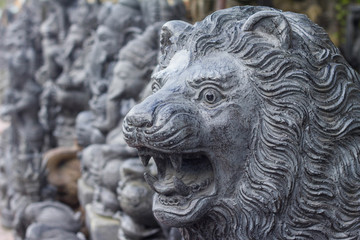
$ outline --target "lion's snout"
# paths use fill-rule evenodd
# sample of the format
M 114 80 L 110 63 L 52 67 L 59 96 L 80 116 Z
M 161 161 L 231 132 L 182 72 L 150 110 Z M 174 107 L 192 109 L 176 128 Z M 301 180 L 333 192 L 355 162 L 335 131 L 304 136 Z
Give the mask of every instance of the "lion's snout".
M 193 109 L 192 105 L 180 100 L 176 101 L 173 99 L 166 101 L 159 101 L 158 99 L 150 97 L 143 102 L 135 106 L 127 115 L 124 120 L 123 129 L 125 139 L 130 146 L 139 148 L 140 147 L 149 147 L 155 149 L 160 149 L 167 150 L 171 149 L 188 148 L 198 142 L 199 130 L 201 125 L 199 121 L 197 112 Z
M 152 113 L 149 112 L 144 109 L 139 109 L 138 105 L 134 107 L 127 115 L 124 122 L 125 124 L 126 125 L 130 127 L 141 128 L 151 127 L 152 125 Z

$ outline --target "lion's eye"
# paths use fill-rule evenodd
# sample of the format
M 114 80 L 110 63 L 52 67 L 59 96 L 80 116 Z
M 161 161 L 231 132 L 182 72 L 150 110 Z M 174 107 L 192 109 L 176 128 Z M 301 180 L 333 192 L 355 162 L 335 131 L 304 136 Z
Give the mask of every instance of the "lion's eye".
M 223 95 L 217 90 L 212 88 L 208 89 L 205 89 L 203 92 L 202 96 L 204 101 L 209 104 L 215 104 L 219 102 L 219 101 L 223 99 Z

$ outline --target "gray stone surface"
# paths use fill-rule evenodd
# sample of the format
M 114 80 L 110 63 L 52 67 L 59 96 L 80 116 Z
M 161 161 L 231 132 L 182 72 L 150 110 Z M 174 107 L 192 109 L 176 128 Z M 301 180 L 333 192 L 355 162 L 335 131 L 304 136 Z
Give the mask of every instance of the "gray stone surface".
M 109 217 L 104 217 L 99 215 L 94 212 L 92 208 L 92 204 L 89 204 L 85 206 L 86 212 L 86 225 L 89 231 L 91 240 L 117 240 L 117 234 L 119 229 L 120 223 L 119 221 L 113 218 Z
M 78 181 L 77 188 L 78 186 L 78 198 L 81 206 L 85 206 L 90 203 L 92 202 L 94 193 L 94 189 L 85 183 L 83 179 L 81 177 Z
M 153 211 L 157 219 L 164 224 L 180 228 L 185 239 L 334 239 L 342 238 L 355 239 L 359 236 L 360 216 L 359 207 L 360 181 L 359 147 L 360 137 L 360 76 L 351 68 L 331 41 L 325 31 L 303 15 L 262 7 L 246 6 L 217 11 L 202 21 L 193 25 L 179 21 L 168 22 L 162 28 L 160 61 L 157 71 L 152 77 L 153 94 L 137 105 L 127 114 L 123 126 L 124 136 L 129 145 L 138 149 L 142 161 L 146 166 L 152 157 L 158 168 L 158 175 L 146 174 L 145 178 L 154 191 Z

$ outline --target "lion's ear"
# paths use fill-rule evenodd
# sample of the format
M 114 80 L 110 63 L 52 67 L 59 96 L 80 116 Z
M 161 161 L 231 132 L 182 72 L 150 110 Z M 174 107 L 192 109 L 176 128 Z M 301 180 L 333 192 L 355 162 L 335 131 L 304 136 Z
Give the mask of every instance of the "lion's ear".
M 289 23 L 283 14 L 279 12 L 271 11 L 260 11 L 251 16 L 244 24 L 242 27 L 242 31 L 250 31 L 255 32 L 260 35 L 272 42 L 276 47 L 280 47 L 284 49 L 289 49 L 291 46 L 291 28 Z
M 174 20 L 166 23 L 162 26 L 160 37 L 161 48 L 161 52 L 164 53 L 165 49 L 169 48 L 177 41 L 180 34 L 184 31 L 186 27 L 191 26 L 191 25 L 183 21 Z

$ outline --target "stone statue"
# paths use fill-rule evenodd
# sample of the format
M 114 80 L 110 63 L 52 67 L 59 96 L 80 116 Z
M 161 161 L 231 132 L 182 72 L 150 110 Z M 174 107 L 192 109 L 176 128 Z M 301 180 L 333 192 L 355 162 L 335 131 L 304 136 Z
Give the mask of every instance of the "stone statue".
M 89 54 L 87 62 L 85 64 L 86 76 L 90 90 L 91 98 L 89 102 L 90 112 L 81 114 L 86 114 L 88 119 L 93 119 L 93 121 L 87 123 L 87 127 L 81 127 L 81 130 L 77 129 L 78 137 L 88 137 L 95 140 L 93 143 L 104 143 L 106 135 L 107 134 L 101 133 L 99 129 L 95 128 L 93 123 L 104 121 L 106 112 L 106 102 L 108 87 L 109 83 L 113 77 L 113 70 L 118 60 L 117 57 L 119 50 L 139 32 L 143 27 L 142 18 L 139 11 L 119 4 L 113 5 L 105 5 L 100 9 L 98 19 L 99 25 L 96 31 L 95 41 Z M 120 18 L 117 16 L 123 16 Z
M 119 171 L 122 165 L 129 160 L 137 157 L 136 151 L 128 147 L 122 136 L 121 124 L 123 118 L 135 101 L 140 100 L 141 93 L 149 81 L 152 72 L 157 63 L 157 56 L 159 51 L 158 40 L 162 23 L 157 23 L 165 20 L 169 20 L 172 15 L 168 12 L 171 7 L 165 0 L 153 1 L 156 6 L 163 6 L 159 8 L 142 8 L 138 1 L 128 2 L 120 1 L 116 6 L 119 10 L 111 8 L 108 12 L 109 17 L 104 17 L 97 31 L 97 39 L 93 49 L 95 56 L 89 65 L 91 70 L 90 88 L 92 93 L 92 98 L 89 103 L 94 116 L 79 114 L 78 119 L 78 126 L 77 133 L 81 139 L 78 141 L 86 147 L 81 154 L 83 177 L 79 182 L 79 198 L 81 202 L 86 204 L 91 194 L 93 198 L 92 204 L 86 207 L 87 215 L 87 223 L 94 238 L 105 228 L 93 226 L 100 222 L 93 219 L 97 216 L 103 216 L 102 220 L 107 227 L 112 228 L 106 234 L 119 228 L 112 220 L 120 218 L 120 222 L 124 221 L 119 232 L 120 239 L 126 238 L 133 239 L 145 239 L 157 235 L 162 236 L 162 232 L 157 223 L 150 223 L 143 225 L 143 222 L 132 218 L 131 212 L 123 213 L 116 195 L 120 193 L 116 189 L 121 178 Z M 108 77 L 100 77 L 100 72 L 106 76 L 106 71 L 99 71 L 104 65 L 101 61 L 107 62 L 110 57 L 102 57 L 104 53 L 113 53 L 111 46 L 119 46 L 119 43 L 115 44 L 110 40 L 114 38 L 113 26 L 109 22 L 112 12 L 123 11 L 139 11 L 139 25 L 128 27 L 122 33 L 126 44 L 120 51 L 116 58 L 117 62 L 114 66 Z M 152 15 L 152 20 L 140 24 L 146 14 Z M 101 132 L 104 137 L 105 141 L 101 143 L 101 137 L 96 130 Z M 105 6 L 100 12 L 100 16 L 107 12 Z M 105 49 L 101 41 L 108 42 Z M 181 6 L 177 0 L 175 6 Z M 95 190 L 91 193 L 90 188 Z M 90 126 L 94 127 L 92 131 Z M 132 188 L 128 186 L 127 190 Z M 108 62 L 106 66 L 110 66 Z
M 69 29 L 70 21 L 71 16 L 76 9 L 77 9 L 79 2 L 78 0 L 55 0 L 50 2 L 53 13 L 57 16 L 58 26 L 58 32 L 56 33 L 60 41 L 63 42 L 67 35 Z
M 81 226 L 80 213 L 75 213 L 67 206 L 59 202 L 47 201 L 43 202 L 33 203 L 27 206 L 21 213 L 16 223 L 16 234 L 18 238 L 28 240 L 41 240 L 52 239 L 56 240 L 67 239 L 81 240 L 76 235 L 80 230 Z
M 2 197 L 6 204 L 2 209 L 2 224 L 8 227 L 12 227 L 15 218 L 19 210 L 34 201 L 38 201 L 41 197 L 41 190 L 44 184 L 44 177 L 43 170 L 41 166 L 41 157 L 44 132 L 39 122 L 38 117 L 39 103 L 38 98 L 42 89 L 35 81 L 33 75 L 35 73 L 36 61 L 36 55 L 32 46 L 32 42 L 27 27 L 29 26 L 23 17 L 17 19 L 11 24 L 7 30 L 5 42 L 9 50 L 7 58 L 9 77 L 9 84 L 4 97 L 0 111 L 1 117 L 10 120 L 10 128 L 4 132 L 2 138 L 2 173 L 6 179 L 6 186 L 2 187 Z
M 153 76 L 153 94 L 137 105 L 127 114 L 123 126 L 125 138 L 129 145 L 138 149 L 142 162 L 146 165 L 152 157 L 157 165 L 158 175 L 146 174 L 145 178 L 154 191 L 153 211 L 157 219 L 164 224 L 181 228 L 184 239 L 333 239 L 343 238 L 355 239 L 359 236 L 360 216 L 359 182 L 360 104 L 360 86 L 359 75 L 349 66 L 323 29 L 309 20 L 306 16 L 265 7 L 252 7 L 248 6 L 220 10 L 194 25 L 179 21 L 169 22 L 162 27 L 160 68 Z
M 36 73 L 36 79 L 43 87 L 43 91 L 41 95 L 41 110 L 39 114 L 41 123 L 46 132 L 46 141 L 49 148 L 56 147 L 57 143 L 53 133 L 56 126 L 56 117 L 60 111 L 60 107 L 56 103 L 55 99 L 56 79 L 60 76 L 62 69 L 60 61 L 60 57 L 62 50 L 61 45 L 62 43 L 59 36 L 60 28 L 59 17 L 54 6 L 49 11 L 47 18 L 41 25 L 40 30 L 42 37 L 43 64 Z
M 37 112 L 39 108 L 38 97 L 41 91 L 40 86 L 35 82 L 30 74 L 31 65 L 31 61 L 28 57 L 25 49 L 20 49 L 15 53 L 14 53 L 9 63 L 9 87 L 6 92 L 4 102 L 0 113 L 3 117 L 10 116 L 14 134 L 12 134 L 12 143 L 13 147 L 18 148 L 19 152 L 24 153 L 29 153 L 40 152 L 42 147 L 43 133 L 41 126 L 38 121 Z
M 133 40 L 122 49 L 119 54 L 119 60 L 114 69 L 114 76 L 110 85 L 108 95 L 106 106 L 107 119 L 102 126 L 106 127 L 106 131 L 113 129 L 120 123 L 122 119 L 129 109 L 125 103 L 131 99 L 137 99 L 142 90 L 150 80 L 150 76 L 157 62 L 159 36 L 161 24 L 157 24 L 148 27 L 144 33 Z M 100 170 L 99 175 L 99 180 L 95 184 L 96 191 L 94 198 L 94 204 L 95 210 L 98 214 L 113 215 L 119 210 L 119 205 L 116 195 L 116 188 L 120 180 L 119 169 L 124 161 L 129 158 L 137 156 L 136 152 L 128 147 L 124 141 L 122 136 L 122 132 L 115 129 L 109 135 L 105 145 L 93 145 L 88 148 L 93 149 L 98 149 L 94 152 L 101 152 L 101 157 L 93 158 L 93 167 L 90 172 L 96 171 L 95 169 Z
M 88 108 L 89 94 L 87 89 L 86 76 L 84 69 L 85 60 L 87 53 L 87 45 L 92 29 L 96 28 L 96 15 L 98 6 L 93 4 L 89 4 L 84 0 L 81 1 L 77 1 L 77 5 L 72 7 L 68 15 L 69 28 L 65 39 L 61 40 L 59 34 L 59 13 L 55 10 L 49 13 L 49 16 L 42 26 L 44 39 L 49 41 L 43 43 L 45 63 L 41 70 L 49 73 L 39 82 L 45 82 L 45 89 L 42 95 L 42 108 L 40 114 L 43 124 L 49 133 L 49 143 L 50 147 L 61 146 L 73 146 L 75 137 L 74 131 L 76 114 Z
M 145 182 L 143 175 L 146 171 L 151 171 L 156 172 L 151 165 L 144 167 L 137 158 L 126 160 L 120 167 L 120 178 L 119 185 L 117 190 L 118 194 L 118 198 L 122 211 L 120 215 L 120 220 L 121 226 L 119 230 L 119 234 L 118 239 L 130 240 L 131 239 L 159 239 L 162 235 L 162 231 L 154 217 L 152 211 L 152 200 L 154 192 Z
M 90 95 L 88 87 L 86 72 L 84 69 L 87 55 L 89 50 L 87 45 L 89 41 L 91 32 L 96 26 L 96 17 L 98 6 L 93 4 L 89 4 L 84 0 L 78 2 L 77 8 L 73 10 L 72 17 L 70 16 L 71 25 L 67 35 L 62 46 L 63 51 L 60 57 L 61 61 L 62 71 L 58 78 L 56 79 L 55 86 L 52 92 L 55 104 L 60 108 L 59 112 L 56 117 L 56 126 L 54 130 L 54 136 L 56 137 L 58 146 L 71 146 L 74 144 L 75 134 L 75 120 L 78 113 L 87 109 Z
M 106 105 L 106 120 L 95 124 L 95 126 L 102 131 L 106 132 L 115 128 L 119 122 L 121 115 L 120 117 L 121 99 L 133 99 L 138 101 L 139 94 L 144 88 L 150 80 L 150 76 L 157 62 L 158 48 L 158 39 L 160 26 L 163 23 L 158 23 L 151 26 L 149 26 L 143 34 L 128 44 L 124 49 L 120 51 L 119 57 L 119 61 L 114 69 L 114 75 L 109 87 Z

